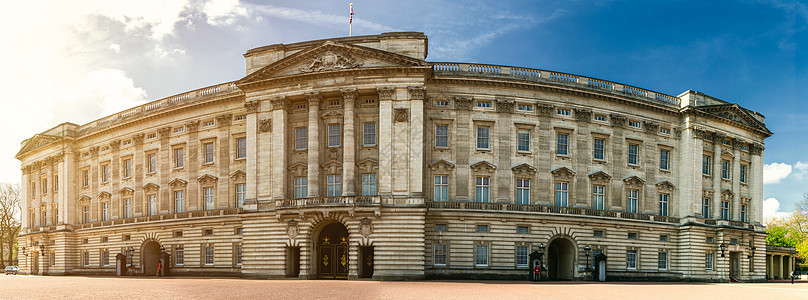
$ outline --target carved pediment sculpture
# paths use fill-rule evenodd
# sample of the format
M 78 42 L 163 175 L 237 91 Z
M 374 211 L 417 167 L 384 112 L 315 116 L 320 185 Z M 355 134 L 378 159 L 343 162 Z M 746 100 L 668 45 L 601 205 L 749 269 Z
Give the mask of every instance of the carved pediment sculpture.
M 571 180 L 574 178 L 575 172 L 570 169 L 566 167 L 561 167 L 556 169 L 551 171 L 551 172 L 555 178 L 560 179 Z
M 434 172 L 439 171 L 444 172 L 448 172 L 455 168 L 455 164 L 452 163 L 442 159 L 440 159 L 428 165 L 429 168 Z
M 607 183 L 611 180 L 611 176 L 603 171 L 598 171 L 588 175 L 590 179 L 592 182 L 601 183 Z
M 302 162 L 296 162 L 288 167 L 289 171 L 296 176 L 303 176 L 306 174 L 307 170 L 307 164 Z
M 218 180 L 218 177 L 209 174 L 205 174 L 203 175 L 198 177 L 197 179 L 200 184 L 204 186 L 214 185 Z
M 105 191 L 101 191 L 97 196 L 97 198 L 101 201 L 109 200 L 111 196 L 111 194 Z
M 336 174 L 341 173 L 342 169 L 342 163 L 336 160 L 330 160 L 322 165 L 322 168 L 325 170 L 326 174 Z
M 259 130 L 262 132 L 267 132 L 272 130 L 272 119 L 263 119 L 260 121 Z
M 88 205 L 90 203 L 91 199 L 92 198 L 86 195 L 83 195 L 79 200 L 80 205 Z
M 134 194 L 134 190 L 133 189 L 128 187 L 124 187 L 119 190 L 118 193 L 123 196 L 130 196 Z
M 185 188 L 188 182 L 182 179 L 176 178 L 169 182 L 169 186 L 173 189 L 178 189 Z
M 675 186 L 669 181 L 665 180 L 657 183 L 656 186 L 660 191 L 672 192 L 675 188 Z
M 703 189 L 702 192 L 702 198 L 706 198 L 711 199 L 713 196 L 714 192 L 713 190 Z
M 528 164 L 524 163 L 519 165 L 512 167 L 512 170 L 516 176 L 531 176 L 536 174 L 537 170 L 536 168 Z
M 244 171 L 240 170 L 233 171 L 230 175 L 231 180 L 237 182 L 242 182 L 246 181 L 246 174 Z
M 627 187 L 636 188 L 641 188 L 644 184 L 645 181 L 641 178 L 637 176 L 632 176 L 622 179 Z
M 148 183 L 143 186 L 143 190 L 147 192 L 148 193 L 154 193 L 158 191 L 159 189 L 159 185 L 152 183 Z
M 332 51 L 327 51 L 314 59 L 300 69 L 300 72 L 305 73 L 311 72 L 334 71 L 344 69 L 356 68 L 362 66 L 363 63 L 354 58 L 351 54 Z
M 362 172 L 371 173 L 378 169 L 378 163 L 379 162 L 374 159 L 370 158 L 366 158 L 357 163 L 357 165 Z
M 57 141 L 61 139 L 60 137 L 51 135 L 41 134 L 37 134 L 25 142 L 21 149 L 15 156 L 15 157 L 19 158 L 23 154 L 31 151 L 38 148 L 52 143 Z
M 485 161 L 480 161 L 470 166 L 471 170 L 475 172 L 487 172 L 492 173 L 496 170 L 496 166 L 493 164 L 489 162 Z

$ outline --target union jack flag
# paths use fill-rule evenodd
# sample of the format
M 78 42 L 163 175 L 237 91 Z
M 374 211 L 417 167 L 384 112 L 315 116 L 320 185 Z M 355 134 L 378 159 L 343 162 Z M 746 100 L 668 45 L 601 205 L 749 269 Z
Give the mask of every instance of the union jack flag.
M 349 24 L 352 24 L 353 14 L 354 16 L 353 7 L 353 3 L 350 3 L 350 15 Z

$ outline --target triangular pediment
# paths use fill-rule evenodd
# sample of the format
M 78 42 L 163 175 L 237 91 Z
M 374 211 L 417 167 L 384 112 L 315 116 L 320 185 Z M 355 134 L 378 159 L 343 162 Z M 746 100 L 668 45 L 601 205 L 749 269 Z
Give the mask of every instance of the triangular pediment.
M 536 173 L 537 169 L 529 164 L 524 163 L 519 165 L 512 167 L 512 171 L 516 174 L 525 175 L 533 175 Z
M 566 167 L 561 167 L 551 171 L 551 175 L 552 174 L 556 177 L 560 178 L 564 178 L 571 179 L 576 173 L 576 172 Z
M 485 161 L 480 161 L 470 166 L 471 170 L 475 172 L 494 172 L 495 169 L 496 171 L 496 166 L 493 164 L 489 162 Z
M 440 159 L 428 165 L 429 168 L 433 171 L 443 171 L 447 172 L 451 170 L 456 166 L 452 163 L 442 159 Z
M 133 195 L 134 191 L 133 189 L 128 187 L 124 187 L 119 190 L 118 193 L 125 196 L 129 195 Z
M 143 186 L 143 190 L 144 190 L 149 193 L 151 193 L 155 192 L 159 190 L 159 185 L 152 183 L 148 183 Z
M 597 171 L 588 175 L 588 176 L 592 181 L 599 182 L 608 182 L 612 178 L 610 175 L 603 171 Z
M 643 179 L 637 176 L 631 176 L 629 177 L 623 179 L 623 180 L 626 185 L 630 187 L 640 188 L 645 182 Z
M 42 134 L 36 134 L 31 138 L 26 141 L 21 147 L 20 151 L 14 157 L 18 158 L 22 155 L 29 152 L 41 147 L 52 143 L 57 141 L 62 138 L 57 136 Z
M 197 180 L 203 185 L 211 185 L 215 183 L 218 179 L 218 177 L 209 174 L 205 174 L 203 175 L 198 177 Z
M 183 188 L 187 185 L 187 181 L 179 178 L 175 178 L 169 182 L 169 185 L 173 188 Z
M 756 129 L 763 132 L 768 136 L 772 135 L 763 122 L 752 116 L 750 112 L 736 104 L 718 104 L 720 105 L 701 106 L 697 108 L 698 110 L 726 120 Z
M 110 199 L 111 195 L 109 192 L 103 191 L 97 195 L 97 198 L 103 201 L 103 200 L 107 200 Z
M 342 163 L 336 160 L 331 160 L 321 165 L 323 166 L 320 166 L 325 170 L 326 174 L 336 174 L 341 173 L 342 169 Z
M 236 182 L 241 182 L 246 181 L 246 173 L 242 170 L 237 170 L 231 173 L 230 174 L 230 179 Z
M 656 185 L 658 189 L 665 191 L 672 191 L 675 189 L 675 185 L 673 185 L 670 181 L 664 180 L 659 182 Z
M 324 41 L 316 46 L 296 53 L 264 67 L 248 75 L 237 82 L 239 86 L 270 80 L 275 78 L 316 73 L 341 71 L 345 70 L 367 68 L 404 67 L 415 67 L 427 65 L 425 61 L 398 54 L 367 47 L 331 41 Z
M 357 165 L 363 172 L 369 173 L 373 172 L 378 169 L 378 161 L 369 157 L 358 162 Z

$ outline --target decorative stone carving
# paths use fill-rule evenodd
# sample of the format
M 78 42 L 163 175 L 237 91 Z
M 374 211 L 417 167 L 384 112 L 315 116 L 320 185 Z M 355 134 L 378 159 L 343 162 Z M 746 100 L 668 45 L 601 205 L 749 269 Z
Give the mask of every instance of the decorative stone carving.
M 615 114 L 611 114 L 610 117 L 611 122 L 612 126 L 617 127 L 624 127 L 626 123 L 626 117 L 621 115 Z
M 134 194 L 134 190 L 132 188 L 124 187 L 118 191 L 119 194 L 123 196 L 131 196 Z
M 716 132 L 712 133 L 712 138 L 714 142 L 719 142 L 723 141 L 726 137 L 726 136 L 724 133 L 720 132 Z
M 626 187 L 639 189 L 643 186 L 645 181 L 641 178 L 637 176 L 631 176 L 624 179 L 623 180 L 626 186 Z
M 575 172 L 566 167 L 562 167 L 556 169 L 552 171 L 551 172 L 556 179 L 568 180 L 572 180 L 574 178 Z
M 654 134 L 658 132 L 659 130 L 659 124 L 654 122 L 647 121 L 643 121 L 644 129 L 647 133 Z
M 171 128 L 169 127 L 164 127 L 157 130 L 158 134 L 158 135 L 161 139 L 165 139 L 169 138 L 169 135 L 171 131 Z
M 705 198 L 712 199 L 714 192 L 713 190 L 703 189 L 702 192 L 702 198 Z
M 599 183 L 607 183 L 611 180 L 611 176 L 608 174 L 602 171 L 598 171 L 593 173 L 588 176 L 592 182 Z
M 691 129 L 693 132 L 695 136 L 695 137 L 703 139 L 708 139 L 707 133 L 704 129 L 700 128 L 695 128 L 695 127 Z
M 218 179 L 217 177 L 209 174 L 205 174 L 197 178 L 198 182 L 203 186 L 206 186 L 215 185 Z
M 340 91 L 345 102 L 345 103 L 354 102 L 357 98 L 358 94 L 356 89 L 354 88 L 351 88 L 347 89 L 341 89 Z
M 576 120 L 588 122 L 592 120 L 592 112 L 591 110 L 576 108 L 574 110 Z
M 409 117 L 408 109 L 406 108 L 395 108 L 394 111 L 394 118 L 396 122 L 404 122 L 408 121 Z
M 200 121 L 196 120 L 195 121 L 191 121 L 186 123 L 187 132 L 192 133 L 197 131 L 199 127 Z
M 537 105 L 536 103 L 536 109 L 540 116 L 545 116 L 545 117 L 549 116 L 553 113 L 554 107 L 553 105 L 547 104 L 538 103 Z
M 143 190 L 147 192 L 148 193 L 155 193 L 159 190 L 159 186 L 153 183 L 147 183 L 147 184 L 143 186 Z
M 232 120 L 232 114 L 222 114 L 215 117 L 216 120 L 216 124 L 220 127 L 226 127 L 230 125 Z
M 259 130 L 262 132 L 267 132 L 272 130 L 272 124 L 271 119 L 263 119 L 260 121 Z
M 411 101 L 412 100 L 425 100 L 425 87 L 421 86 L 412 86 L 407 88 L 410 96 Z
M 657 189 L 664 192 L 672 192 L 675 188 L 675 187 L 670 181 L 664 180 L 665 181 L 661 181 L 656 184 Z
M 514 101 L 504 100 L 496 100 L 497 111 L 500 112 L 512 112 L 515 103 Z
M 256 113 L 258 110 L 260 106 L 260 103 L 257 101 L 249 101 L 244 104 L 248 114 Z
M 91 197 L 87 196 L 88 195 L 83 195 L 79 200 L 79 204 L 82 205 L 89 205 L 91 201 Z
M 379 100 L 384 101 L 388 101 L 393 100 L 393 98 L 394 88 L 390 87 L 380 87 L 376 89 L 379 95 Z
M 497 167 L 493 164 L 489 162 L 485 161 L 480 161 L 470 166 L 471 170 L 475 172 L 486 172 L 493 173 L 496 169 Z
M 119 140 L 115 140 L 111 142 L 110 143 L 110 148 L 114 151 L 115 151 L 119 150 L 121 143 L 121 141 Z
M 357 163 L 357 167 L 358 166 L 360 171 L 367 173 L 372 173 L 378 170 L 378 161 L 375 160 L 371 158 L 367 158 Z
M 749 145 L 749 151 L 751 155 L 761 155 L 761 154 L 764 149 L 764 148 L 761 144 L 755 143 Z
M 733 139 L 731 142 L 733 149 L 741 149 L 747 143 L 739 139 Z
M 94 146 L 89 148 L 89 151 L 92 157 L 97 156 L 100 148 L 98 146 Z M 35 168 L 38 168 L 39 166 L 39 162 L 35 162 L 34 165 Z
M 285 97 L 277 97 L 270 100 L 271 106 L 272 106 L 272 110 L 285 109 L 286 109 L 287 105 L 287 102 Z
M 455 165 L 456 164 L 454 164 L 442 159 L 440 159 L 428 165 L 429 168 L 434 172 L 439 171 L 444 172 L 448 172 L 454 169 Z
M 97 198 L 101 201 L 106 201 L 110 199 L 111 195 L 111 194 L 105 191 L 101 191 L 97 196 Z
M 535 174 L 536 174 L 537 170 L 536 168 L 528 164 L 524 163 L 523 163 L 512 168 L 512 170 L 516 176 L 531 176 Z
M 297 221 L 293 219 L 294 220 L 290 220 L 287 224 L 287 228 L 286 232 L 288 237 L 291 238 L 296 238 L 299 233 L 299 226 Z
M 336 174 L 341 173 L 342 169 L 342 163 L 336 160 L 330 160 L 322 165 L 323 170 L 328 174 Z
M 322 95 L 318 92 L 312 92 L 304 94 L 308 103 L 308 107 L 310 108 L 314 106 L 319 106 L 319 105 L 322 100 Z
M 144 139 L 144 135 L 142 134 L 136 134 L 132 136 L 133 143 L 136 145 L 140 145 L 143 143 Z
M 332 71 L 355 68 L 363 65 L 363 63 L 355 59 L 349 53 L 339 53 L 331 51 L 327 51 L 300 69 L 301 73 Z
M 470 110 L 471 108 L 471 103 L 473 102 L 473 98 L 455 97 L 454 96 L 454 100 L 456 109 L 461 110 Z
M 683 131 L 682 129 L 677 127 L 678 128 L 673 128 L 674 132 L 676 137 L 681 137 L 682 131 Z
M 181 189 L 186 187 L 187 183 L 188 182 L 182 179 L 176 178 L 169 182 L 169 186 L 173 189 Z
M 362 236 L 367 238 L 368 237 L 372 234 L 373 230 L 372 221 L 368 218 L 366 217 L 360 220 L 360 226 L 359 231 Z
M 235 182 L 242 182 L 246 181 L 246 174 L 244 171 L 240 170 L 233 171 L 230 175 L 231 180 Z

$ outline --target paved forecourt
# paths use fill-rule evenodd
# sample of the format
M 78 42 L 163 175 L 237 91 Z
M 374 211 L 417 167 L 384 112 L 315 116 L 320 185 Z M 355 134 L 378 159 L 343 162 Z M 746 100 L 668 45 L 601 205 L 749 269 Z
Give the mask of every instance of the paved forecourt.
M 745 284 L 628 283 L 554 282 L 537 283 L 498 281 L 412 281 L 390 282 L 366 281 L 292 280 L 264 280 L 172 277 L 168 278 L 138 277 L 117 278 L 113 277 L 82 277 L 76 276 L 54 277 L 22 276 L 0 276 L 0 285 L 3 299 L 51 299 L 56 298 L 77 299 L 215 299 L 482 299 L 612 299 L 640 297 L 646 299 L 808 299 L 808 281 L 799 281 L 793 285 L 786 282 Z

